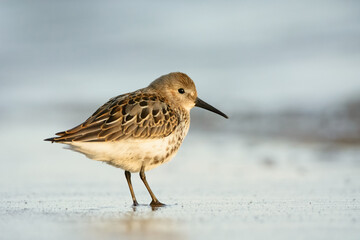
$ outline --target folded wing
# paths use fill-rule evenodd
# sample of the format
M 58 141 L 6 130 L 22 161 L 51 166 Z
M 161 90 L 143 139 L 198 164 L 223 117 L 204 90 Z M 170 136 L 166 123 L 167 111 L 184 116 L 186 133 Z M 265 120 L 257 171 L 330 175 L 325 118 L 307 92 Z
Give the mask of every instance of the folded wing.
M 60 142 L 73 142 L 80 141 L 84 142 L 105 141 L 117 141 L 128 138 L 144 139 L 165 137 L 171 134 L 175 129 L 179 123 L 179 117 L 164 101 L 160 96 L 146 93 L 136 92 L 131 94 L 121 95 L 111 99 L 97 110 L 96 112 L 83 123 L 69 130 L 57 133 L 58 137 L 46 139 L 47 141 Z

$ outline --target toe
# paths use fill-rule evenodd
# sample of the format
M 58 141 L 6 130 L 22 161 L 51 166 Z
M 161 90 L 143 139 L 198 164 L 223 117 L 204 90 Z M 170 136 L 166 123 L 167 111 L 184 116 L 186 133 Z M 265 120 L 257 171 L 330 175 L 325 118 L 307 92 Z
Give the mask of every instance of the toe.
M 166 205 L 158 201 L 152 201 L 150 204 L 150 206 L 155 207 L 161 207 L 166 206 Z

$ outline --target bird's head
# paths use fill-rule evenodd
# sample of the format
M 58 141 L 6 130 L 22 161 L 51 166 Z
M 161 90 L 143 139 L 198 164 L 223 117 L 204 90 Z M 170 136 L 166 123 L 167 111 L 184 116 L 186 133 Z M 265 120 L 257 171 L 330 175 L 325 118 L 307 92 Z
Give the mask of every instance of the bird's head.
M 152 82 L 149 86 L 151 88 L 158 92 L 168 100 L 176 105 L 180 106 L 185 109 L 189 111 L 195 106 L 198 107 L 203 108 L 218 114 L 228 119 L 227 115 L 226 115 L 214 107 L 208 104 L 197 97 L 197 91 L 195 85 L 193 81 L 190 77 L 183 73 L 179 72 L 174 72 L 162 76 Z

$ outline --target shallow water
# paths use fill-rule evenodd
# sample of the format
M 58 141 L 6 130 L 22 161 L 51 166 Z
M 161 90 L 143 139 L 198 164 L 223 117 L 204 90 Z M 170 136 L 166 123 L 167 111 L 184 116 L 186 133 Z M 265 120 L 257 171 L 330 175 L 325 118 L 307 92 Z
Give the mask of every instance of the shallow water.
M 343 119 L 347 111 L 330 112 L 353 97 L 358 99 L 360 88 L 359 1 L 325 1 L 292 2 L 236 1 L 223 2 L 209 1 L 205 4 L 191 1 L 178 3 L 159 1 L 148 2 L 88 1 L 73 3 L 66 1 L 0 1 L 0 150 L 0 239 L 236 239 L 325 239 L 358 239 L 360 230 L 360 147 L 355 141 L 350 145 L 330 142 L 334 140 L 359 139 L 357 119 Z M 123 171 L 101 163 L 89 160 L 79 154 L 63 149 L 61 145 L 43 142 L 44 138 L 51 137 L 56 132 L 71 128 L 85 119 L 110 97 L 144 87 L 155 78 L 171 71 L 185 71 L 195 80 L 200 97 L 222 110 L 231 117 L 227 120 L 198 109 L 192 110 L 192 127 L 177 156 L 169 163 L 147 172 L 147 180 L 158 198 L 168 206 L 158 209 L 149 208 L 150 197 L 137 174 L 133 174 L 134 189 L 141 206 L 133 208 Z M 285 108 L 292 109 L 285 117 L 267 113 Z M 298 109 L 311 110 L 296 114 Z
M 358 159 L 360 148 L 355 146 L 340 146 L 259 138 L 243 138 L 230 134 L 206 133 L 194 130 L 190 132 L 177 156 L 169 163 L 148 172 L 147 177 L 150 185 L 159 199 L 168 205 L 162 208 L 153 209 L 147 205 L 151 199 L 136 173 L 132 175 L 135 192 L 141 206 L 135 208 L 131 206 L 131 199 L 122 170 L 97 162 L 89 160 L 77 153 L 62 149 L 61 145 L 32 140 L 40 138 L 48 129 L 44 127 L 43 131 L 25 134 L 21 141 L 29 142 L 28 147 L 12 156 L 12 161 L 7 163 L 7 168 L 1 168 L 0 194 L 0 237 L 6 239 L 53 239 L 123 239 L 208 239 L 231 238 L 241 236 L 251 239 L 262 239 L 270 234 L 276 239 L 337 239 L 341 238 L 357 239 L 359 230 L 360 188 L 360 163 Z M 1 145 L 10 151 L 14 147 L 12 143 L 1 139 Z

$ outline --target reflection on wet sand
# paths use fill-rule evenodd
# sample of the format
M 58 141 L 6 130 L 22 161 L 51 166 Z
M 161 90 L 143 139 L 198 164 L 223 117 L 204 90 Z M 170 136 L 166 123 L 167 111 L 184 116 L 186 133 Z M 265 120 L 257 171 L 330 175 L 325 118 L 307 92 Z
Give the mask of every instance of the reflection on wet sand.
M 186 239 L 181 221 L 177 221 L 172 218 L 157 216 L 154 211 L 159 209 L 142 209 L 142 205 L 141 207 L 136 207 L 126 213 L 122 214 L 118 217 L 101 218 L 91 222 L 88 227 L 89 228 L 86 234 L 90 234 L 86 238 L 103 239 L 139 239 L 143 240 L 150 239 L 155 239 L 159 240 L 166 239 Z

